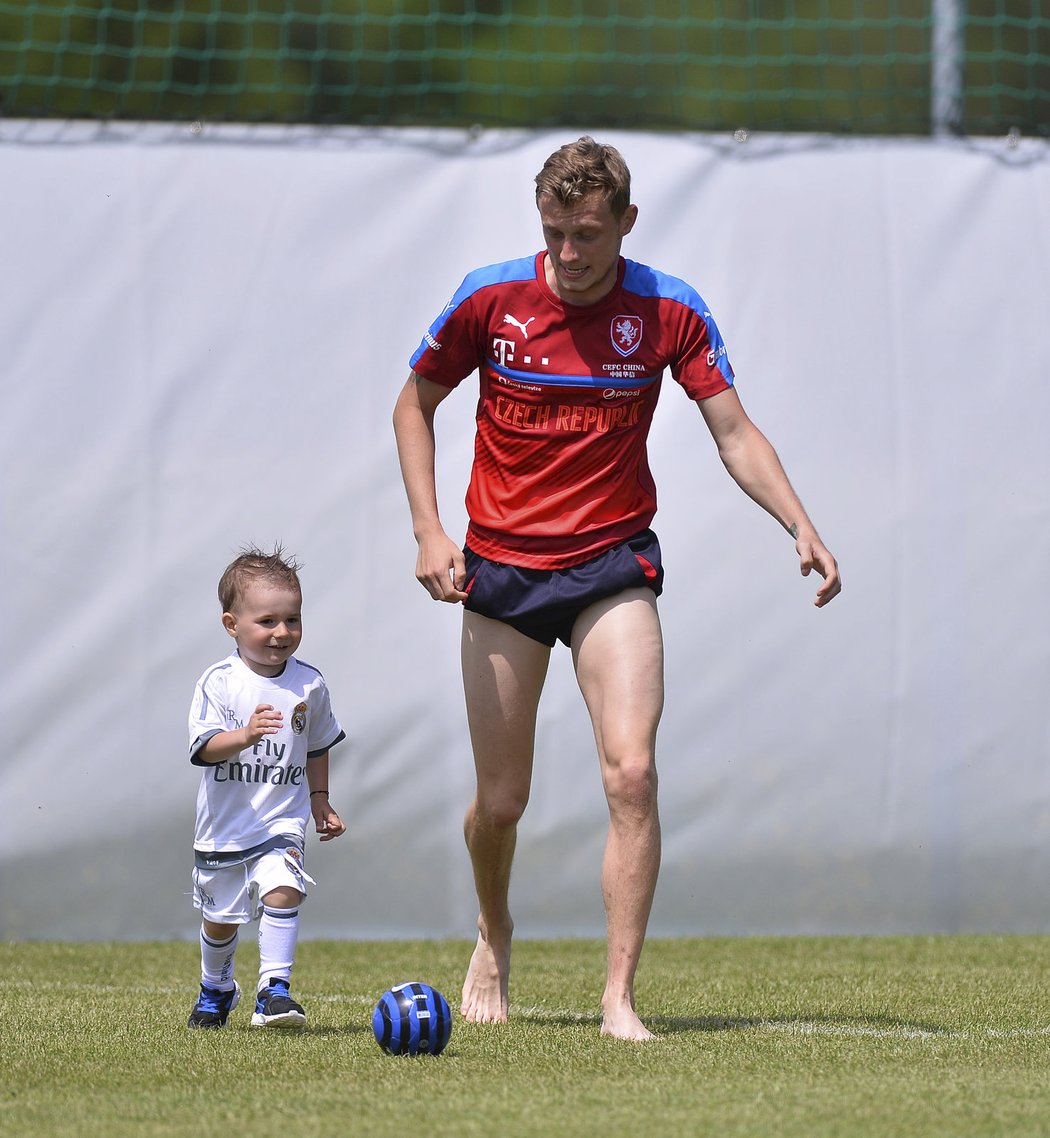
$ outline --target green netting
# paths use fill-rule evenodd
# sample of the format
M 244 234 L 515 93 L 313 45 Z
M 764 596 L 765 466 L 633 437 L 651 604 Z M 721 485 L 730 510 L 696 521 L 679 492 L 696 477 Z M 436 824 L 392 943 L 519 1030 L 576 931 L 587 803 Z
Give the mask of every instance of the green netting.
M 0 0 L 0 113 L 9 116 L 231 121 L 556 127 L 582 124 L 633 129 L 822 131 L 842 133 L 1050 134 L 1050 0 L 518 0 L 103 0 Z

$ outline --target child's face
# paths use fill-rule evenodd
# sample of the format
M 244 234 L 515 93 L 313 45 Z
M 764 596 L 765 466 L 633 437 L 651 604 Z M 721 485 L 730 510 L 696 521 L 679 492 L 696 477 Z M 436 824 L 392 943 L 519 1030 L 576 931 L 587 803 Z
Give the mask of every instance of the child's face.
M 223 625 L 236 642 L 241 658 L 248 668 L 260 675 L 271 677 L 281 674 L 287 660 L 297 649 L 302 639 L 301 595 L 298 590 L 273 585 L 264 581 L 249 582 L 232 610 L 223 614 Z

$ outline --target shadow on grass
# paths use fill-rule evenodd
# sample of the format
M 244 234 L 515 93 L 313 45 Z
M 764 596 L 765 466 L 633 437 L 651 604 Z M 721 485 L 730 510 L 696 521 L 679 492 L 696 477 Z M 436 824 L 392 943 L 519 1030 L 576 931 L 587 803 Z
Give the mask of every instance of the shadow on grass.
M 780 1030 L 801 1034 L 820 1034 L 850 1036 L 908 1037 L 944 1034 L 948 1029 L 940 1025 L 879 1015 L 865 1016 L 830 1016 L 826 1014 L 787 1017 L 667 1016 L 642 1014 L 643 1022 L 659 1037 L 705 1032 Z M 532 1022 L 555 1026 L 601 1025 L 601 1016 L 597 1014 L 548 1013 L 534 1009 L 520 1013 L 520 1018 Z

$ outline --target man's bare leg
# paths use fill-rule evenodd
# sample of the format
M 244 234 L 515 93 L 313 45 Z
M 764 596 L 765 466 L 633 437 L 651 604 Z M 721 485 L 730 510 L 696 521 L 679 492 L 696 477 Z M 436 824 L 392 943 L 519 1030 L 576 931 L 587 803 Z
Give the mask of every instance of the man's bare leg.
M 645 588 L 632 590 L 593 605 L 578 618 L 573 636 L 573 655 L 577 676 L 592 720 L 610 814 L 610 824 L 602 868 L 602 889 L 607 915 L 608 937 L 607 981 L 602 1000 L 602 1034 L 632 1041 L 646 1041 L 654 1038 L 638 1016 L 635 1005 L 634 985 L 659 871 L 661 846 L 654 742 L 663 704 L 663 643 L 654 593 Z
M 513 925 L 509 907 L 509 885 L 519 819 L 527 805 L 531 784 L 537 708 L 549 660 L 549 649 L 503 623 L 465 611 L 462 644 L 463 681 L 477 780 L 476 795 L 466 814 L 464 832 L 479 902 L 478 937 L 463 987 L 461 1013 L 475 1023 L 507 1022 L 509 999 L 509 979 Z

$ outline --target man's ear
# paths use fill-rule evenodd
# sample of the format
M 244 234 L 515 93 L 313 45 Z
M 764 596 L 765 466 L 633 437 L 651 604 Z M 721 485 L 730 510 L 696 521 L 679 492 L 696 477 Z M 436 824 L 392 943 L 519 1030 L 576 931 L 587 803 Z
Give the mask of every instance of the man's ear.
M 620 237 L 626 236 L 633 228 L 638 216 L 638 207 L 632 203 L 626 209 L 621 219 L 620 226 Z
M 224 612 L 222 616 L 222 622 L 224 627 L 231 637 L 236 637 L 237 620 L 236 616 L 230 612 Z

